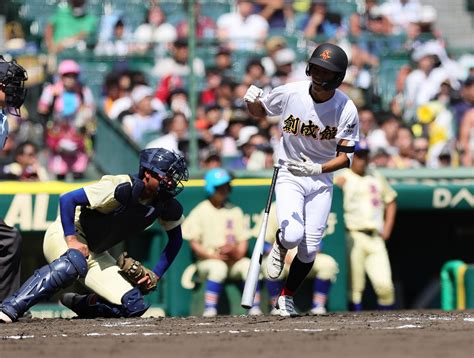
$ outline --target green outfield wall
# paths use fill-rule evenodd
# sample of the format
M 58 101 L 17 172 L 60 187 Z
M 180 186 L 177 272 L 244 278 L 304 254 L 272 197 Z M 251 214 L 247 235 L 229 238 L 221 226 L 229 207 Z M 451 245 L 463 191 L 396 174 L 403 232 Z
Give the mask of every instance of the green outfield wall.
M 65 183 L 61 182 L 29 183 L 3 182 L 0 186 L 0 215 L 9 225 L 14 225 L 30 238 L 40 241 L 45 230 L 58 214 L 58 200 L 60 194 L 83 186 L 88 183 Z M 395 184 L 394 188 L 399 193 L 398 202 L 399 210 L 474 210 L 474 185 L 456 184 Z M 336 187 L 332 208 L 327 227 L 323 251 L 333 256 L 339 264 L 340 272 L 331 292 L 328 307 L 330 311 L 342 311 L 347 309 L 347 272 L 344 222 L 342 212 L 342 192 Z M 196 314 L 191 309 L 193 297 L 197 293 L 181 287 L 181 276 L 186 267 L 192 262 L 192 255 L 189 246 L 186 242 L 176 261 L 164 277 L 157 291 L 147 298 L 151 303 L 161 306 L 168 315 L 181 315 Z M 258 220 L 258 215 L 263 208 L 271 179 L 236 179 L 231 197 L 232 202 L 241 207 L 246 214 L 250 226 L 253 227 Z M 166 234 L 156 225 L 149 229 L 138 239 L 121 244 L 113 250 L 118 251 L 125 249 L 149 266 L 153 266 L 166 242 Z M 205 198 L 202 180 L 191 180 L 179 198 L 183 205 L 186 214 L 198 203 Z M 239 313 L 238 301 L 233 297 L 229 313 Z M 24 249 L 29 255 L 23 259 L 27 261 L 33 256 L 42 257 L 40 248 L 36 254 Z M 212 217 L 208 221 L 212 225 Z

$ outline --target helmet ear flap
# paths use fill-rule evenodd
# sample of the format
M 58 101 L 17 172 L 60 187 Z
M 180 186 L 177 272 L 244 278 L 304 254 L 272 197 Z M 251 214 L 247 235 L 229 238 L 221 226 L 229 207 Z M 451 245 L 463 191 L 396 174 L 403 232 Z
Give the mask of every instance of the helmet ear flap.
M 305 72 L 306 76 L 310 77 L 311 75 L 311 64 L 308 63 L 306 67 Z

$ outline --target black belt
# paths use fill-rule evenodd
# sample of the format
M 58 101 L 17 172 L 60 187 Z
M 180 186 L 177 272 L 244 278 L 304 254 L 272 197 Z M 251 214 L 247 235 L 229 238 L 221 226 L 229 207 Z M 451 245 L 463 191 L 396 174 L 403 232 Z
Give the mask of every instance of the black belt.
M 372 236 L 377 233 L 377 230 L 373 229 L 368 229 L 366 230 L 360 229 L 356 230 L 349 230 L 351 231 L 360 232 L 369 236 Z

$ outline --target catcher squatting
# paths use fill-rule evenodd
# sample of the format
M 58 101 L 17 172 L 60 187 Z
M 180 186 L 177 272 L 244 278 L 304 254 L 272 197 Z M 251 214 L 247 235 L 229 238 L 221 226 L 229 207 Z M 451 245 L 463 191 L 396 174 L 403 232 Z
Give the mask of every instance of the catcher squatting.
M 43 248 L 48 264 L 39 269 L 14 293 L 5 299 L 0 306 L 0 322 L 8 323 L 17 321 L 27 310 L 41 300 L 49 298 L 60 289 L 68 287 L 78 278 L 93 292 L 87 295 L 66 292 L 61 298 L 61 302 L 82 318 L 109 317 L 132 317 L 141 316 L 150 306 L 144 302 L 144 295 L 156 288 L 156 284 L 172 263 L 180 249 L 182 244 L 181 224 L 184 218 L 182 206 L 175 198 L 183 189 L 182 181 L 188 180 L 188 172 L 184 158 L 180 155 L 162 148 L 150 148 L 140 152 L 139 175 L 106 175 L 98 182 L 62 195 L 60 199 L 60 214 L 56 221 L 50 225 L 45 234 Z M 134 237 L 152 224 L 156 219 L 166 231 L 169 239 L 153 271 L 146 269 L 125 254 L 116 260 L 106 251 L 119 242 Z

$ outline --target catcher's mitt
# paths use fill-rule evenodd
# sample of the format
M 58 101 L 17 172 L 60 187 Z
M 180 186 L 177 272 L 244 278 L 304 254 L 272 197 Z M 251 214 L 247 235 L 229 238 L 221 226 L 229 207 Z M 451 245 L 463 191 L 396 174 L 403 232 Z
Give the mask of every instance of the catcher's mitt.
M 144 266 L 138 261 L 129 256 L 127 252 L 124 252 L 119 255 L 116 262 L 120 269 L 120 274 L 128 280 L 133 286 L 138 287 L 143 294 L 147 294 L 156 289 L 159 278 L 154 272 L 148 269 Z M 140 284 L 139 281 L 147 275 L 149 279 L 144 282 Z

